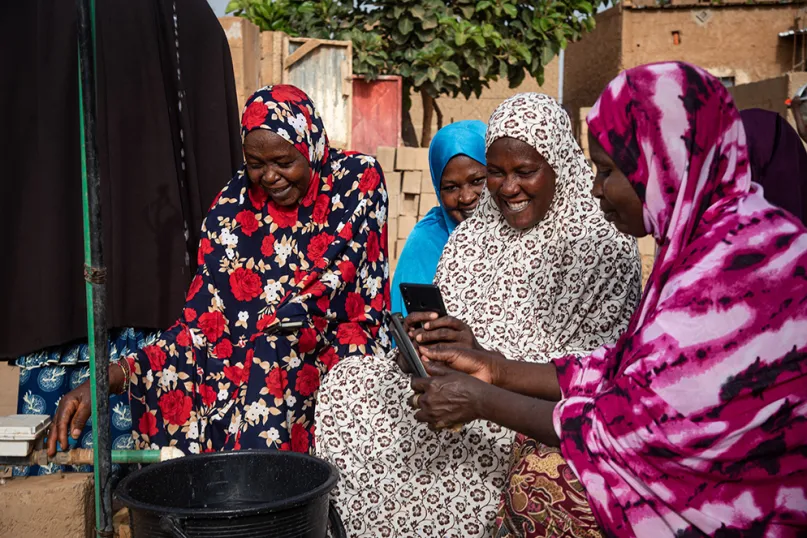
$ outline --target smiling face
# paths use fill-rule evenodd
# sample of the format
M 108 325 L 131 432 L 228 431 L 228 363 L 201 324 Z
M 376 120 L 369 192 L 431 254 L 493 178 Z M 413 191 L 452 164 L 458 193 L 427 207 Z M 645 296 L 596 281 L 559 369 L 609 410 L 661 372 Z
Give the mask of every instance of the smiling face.
M 589 133 L 589 144 L 591 159 L 596 167 L 596 172 L 592 194 L 599 201 L 606 220 L 612 223 L 620 232 L 637 237 L 643 237 L 648 233 L 645 229 L 643 217 L 643 204 L 637 193 L 624 174 L 609 155 L 605 151 L 594 136 Z
M 257 129 L 246 135 L 244 143 L 244 153 L 247 166 L 247 174 L 251 182 L 262 187 L 276 204 L 282 206 L 292 206 L 298 203 L 306 194 L 309 186 L 311 173 L 308 161 L 293 145 L 275 133 L 264 129 Z
M 444 209 L 456 223 L 460 223 L 472 215 L 478 204 L 479 197 L 485 185 L 486 169 L 484 165 L 466 155 L 458 155 L 449 160 L 443 171 L 439 193 Z
M 487 186 L 494 201 L 510 226 L 515 229 L 522 230 L 533 227 L 545 217 L 551 205 L 555 192 L 556 174 L 547 161 L 529 144 L 513 138 L 503 137 L 492 143 L 487 151 Z

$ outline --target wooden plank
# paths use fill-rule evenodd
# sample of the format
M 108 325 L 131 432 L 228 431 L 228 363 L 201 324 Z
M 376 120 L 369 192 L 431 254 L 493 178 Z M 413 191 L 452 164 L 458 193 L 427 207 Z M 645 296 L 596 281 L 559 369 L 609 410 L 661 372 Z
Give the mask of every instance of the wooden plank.
M 346 100 L 346 141 L 346 149 L 352 149 L 353 139 L 352 135 L 353 115 L 353 45 L 352 41 L 347 41 L 347 48 L 346 57 L 342 64 L 343 70 L 342 75 L 343 95 Z
M 296 50 L 288 56 L 285 59 L 283 63 L 284 67 L 284 70 L 287 70 L 293 65 L 311 52 L 323 43 L 317 39 L 310 39 L 305 42 Z
M 346 46 L 353 43 L 350 41 L 318 39 L 317 39 L 322 46 L 336 46 L 341 47 Z M 290 43 L 296 43 L 301 44 L 316 38 L 296 37 L 290 37 L 289 40 Z
M 284 47 L 284 41 L 288 42 L 288 36 L 282 32 L 263 32 L 261 35 L 261 60 L 260 71 L 261 85 L 266 86 L 274 85 L 283 83 L 283 53 L 287 50 L 287 43 Z

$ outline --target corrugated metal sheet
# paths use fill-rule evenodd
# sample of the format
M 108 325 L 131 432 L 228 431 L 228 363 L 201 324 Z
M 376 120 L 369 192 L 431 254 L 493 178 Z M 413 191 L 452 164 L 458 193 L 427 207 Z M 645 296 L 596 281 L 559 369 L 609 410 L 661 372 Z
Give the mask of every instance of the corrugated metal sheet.
M 778 36 L 781 37 L 790 37 L 796 35 L 801 35 L 807 33 L 807 29 L 797 29 L 779 33 Z
M 352 124 L 352 48 L 350 42 L 340 42 L 325 41 L 284 71 L 284 82 L 297 86 L 310 96 L 321 116 L 333 147 L 350 148 Z M 292 53 L 303 45 L 308 39 L 292 38 L 289 42 L 288 54 Z

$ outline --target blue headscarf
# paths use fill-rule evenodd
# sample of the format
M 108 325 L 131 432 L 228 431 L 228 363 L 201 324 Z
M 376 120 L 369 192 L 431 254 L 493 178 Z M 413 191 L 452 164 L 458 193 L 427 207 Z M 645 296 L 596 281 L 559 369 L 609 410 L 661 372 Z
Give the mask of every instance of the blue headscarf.
M 432 209 L 420 220 L 409 235 L 396 267 L 391 292 L 391 311 L 406 313 L 399 287 L 399 283 L 411 283 L 432 284 L 438 263 L 444 247 L 457 224 L 443 207 L 440 195 L 440 185 L 444 169 L 452 158 L 459 155 L 465 155 L 485 165 L 485 144 L 486 124 L 478 120 L 456 122 L 445 127 L 437 132 L 430 145 L 429 160 L 433 184 L 440 206 Z

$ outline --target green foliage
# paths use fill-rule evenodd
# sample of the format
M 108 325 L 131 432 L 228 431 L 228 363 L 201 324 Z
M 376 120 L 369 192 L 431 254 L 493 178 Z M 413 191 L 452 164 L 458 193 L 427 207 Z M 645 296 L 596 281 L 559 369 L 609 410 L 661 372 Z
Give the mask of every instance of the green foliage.
M 586 0 L 538 0 L 534 2 L 523 0 L 359 0 L 357 5 L 334 0 L 232 0 L 226 11 L 247 18 L 264 30 L 282 30 L 294 36 L 352 40 L 354 45 L 354 72 L 373 78 L 382 74 L 401 74 L 408 85 L 433 97 L 441 95 L 479 95 L 491 80 L 507 79 L 512 87 L 518 86 L 528 73 L 542 83 L 544 68 L 558 52 L 593 28 L 596 5 Z
M 258 26 L 261 31 L 281 31 L 293 35 L 297 35 L 292 26 L 291 21 L 292 15 L 302 7 L 292 0 L 265 1 L 261 0 L 230 0 L 225 12 L 238 16 L 246 18 Z
M 257 25 L 263 31 L 282 31 L 294 37 L 307 37 L 323 39 L 348 40 L 353 41 L 354 61 L 354 73 L 366 76 L 371 79 L 389 71 L 387 47 L 379 33 L 371 31 L 368 26 L 369 20 L 366 14 L 354 9 L 353 3 L 347 3 L 335 0 L 231 0 L 226 9 L 227 13 L 246 18 Z

